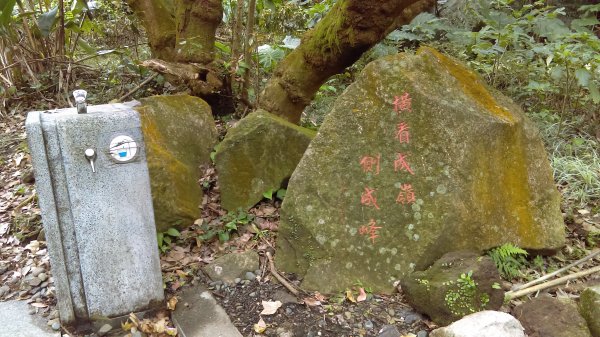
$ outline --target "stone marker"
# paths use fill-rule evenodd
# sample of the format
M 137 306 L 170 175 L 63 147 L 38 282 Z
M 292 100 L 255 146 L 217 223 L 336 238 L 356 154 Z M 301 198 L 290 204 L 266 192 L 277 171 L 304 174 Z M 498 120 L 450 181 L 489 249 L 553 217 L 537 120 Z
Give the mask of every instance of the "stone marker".
M 555 298 L 543 295 L 517 306 L 513 310 L 513 316 L 519 320 L 525 329 L 528 336 L 551 337 L 591 337 L 586 321 L 579 313 L 577 305 L 573 300 L 566 298 Z
M 216 301 L 209 291 L 201 286 L 195 286 L 184 290 L 180 296 L 181 299 L 172 315 L 175 325 L 178 330 L 178 335 L 182 337 L 243 337 L 232 323 L 229 317 L 225 311 Z
M 219 174 L 219 186 L 221 194 L 221 204 L 226 210 L 234 211 L 239 208 L 248 209 L 261 200 L 264 192 L 280 189 L 283 181 L 289 178 L 296 167 L 308 145 L 315 135 L 314 131 L 298 126 L 262 110 L 258 110 L 244 118 L 233 128 L 228 133 L 224 140 L 218 145 L 215 160 L 217 170 Z
M 600 337 L 600 285 L 595 286 L 587 288 L 581 294 L 579 304 L 579 308 L 582 315 L 586 320 L 591 333 L 593 337 Z
M 484 310 L 498 310 L 502 306 L 504 298 L 504 291 L 494 288 L 494 284 L 502 282 L 500 275 L 493 261 L 487 256 L 481 257 L 477 254 L 470 252 L 452 252 L 446 254 L 425 271 L 420 271 L 409 274 L 401 282 L 402 290 L 408 303 L 417 310 L 428 315 L 436 324 L 447 325 L 471 313 Z M 469 286 L 470 281 L 474 282 L 475 286 Z
M 482 311 L 464 317 L 460 320 L 455 322 L 448 326 L 434 330 L 430 335 L 432 337 L 525 337 L 524 330 L 519 321 L 515 318 L 507 313 L 494 311 Z
M 304 277 L 303 288 L 330 292 L 341 291 L 360 280 L 377 291 L 391 291 L 393 282 L 415 270 L 423 270 L 446 252 L 460 250 L 480 251 L 511 242 L 523 248 L 550 250 L 560 248 L 564 242 L 564 227 L 560 210 L 560 196 L 554 185 L 552 173 L 543 144 L 535 128 L 516 105 L 504 96 L 490 92 L 481 80 L 464 66 L 432 49 L 423 47 L 415 55 L 406 53 L 381 58 L 367 65 L 356 81 L 338 99 L 291 177 L 281 213 L 276 264 L 284 271 L 295 272 Z
M 200 165 L 210 163 L 210 154 L 217 142 L 217 131 L 210 107 L 206 102 L 199 98 L 186 95 L 175 95 L 173 96 L 154 96 L 140 99 L 142 106 L 136 108 L 141 115 L 142 129 L 146 143 L 149 169 L 156 224 L 158 231 L 165 231 L 171 227 L 183 227 L 191 225 L 200 215 L 200 206 L 203 194 L 198 182 L 201 177 Z
M 259 257 L 257 253 L 252 250 L 239 253 L 230 253 L 215 260 L 206 266 L 201 268 L 212 281 L 221 281 L 228 284 L 233 284 L 236 278 L 243 278 L 248 271 L 254 271 L 259 269 Z
M 66 325 L 79 324 L 123 315 L 151 308 L 163 301 L 163 291 L 145 150 L 138 113 L 121 103 L 77 108 L 84 110 L 68 109 L 29 112 L 26 123 L 29 146 L 35 172 L 37 193 L 47 240 L 61 322 Z
M 24 301 L 8 301 L 4 302 L 0 302 L 0 337 L 60 337 L 60 332 L 54 331 L 51 327 L 47 325 L 47 320 L 36 314 L 31 315 L 28 313 L 32 307 Z

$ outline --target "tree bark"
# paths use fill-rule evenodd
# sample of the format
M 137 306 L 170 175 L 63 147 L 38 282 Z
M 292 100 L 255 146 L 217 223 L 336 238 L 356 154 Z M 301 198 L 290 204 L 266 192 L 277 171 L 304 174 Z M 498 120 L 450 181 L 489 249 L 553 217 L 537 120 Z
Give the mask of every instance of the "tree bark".
M 174 50 L 176 38 L 176 28 L 174 14 L 174 3 L 170 0 L 127 0 L 129 5 L 135 13 L 141 20 L 147 34 L 149 44 L 153 57 L 170 61 L 174 60 Z
M 176 60 L 180 62 L 190 62 L 195 63 L 208 64 L 214 60 L 214 46 L 216 29 L 221 22 L 223 14 L 223 9 L 221 0 L 175 0 L 176 43 L 175 47 L 176 55 Z
M 312 29 L 303 36 L 302 43 L 279 64 L 260 97 L 259 107 L 295 123 L 299 123 L 302 111 L 313 99 L 320 86 L 332 75 L 339 73 L 359 59 L 362 54 L 385 37 L 385 35 L 401 25 L 407 23 L 419 13 L 433 6 L 435 0 L 339 0 L 327 15 Z

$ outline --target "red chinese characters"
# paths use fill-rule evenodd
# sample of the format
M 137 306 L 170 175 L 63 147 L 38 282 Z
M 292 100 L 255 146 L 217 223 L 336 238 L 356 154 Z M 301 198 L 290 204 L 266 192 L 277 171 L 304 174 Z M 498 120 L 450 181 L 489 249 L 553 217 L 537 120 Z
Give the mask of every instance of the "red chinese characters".
M 399 114 L 404 111 L 412 112 L 412 100 L 408 92 L 405 92 L 403 95 L 399 96 L 395 96 L 394 102 L 393 103 L 394 107 L 394 111 Z
M 396 139 L 401 143 L 409 143 L 410 139 L 409 126 L 404 122 L 400 122 L 402 123 L 397 124 L 396 135 Z
M 366 188 L 361 196 L 361 204 L 373 207 L 377 209 L 380 209 L 378 205 L 377 204 L 377 200 L 374 194 L 375 190 L 368 187 L 364 187 Z
M 363 170 L 365 173 L 370 172 L 374 172 L 375 175 L 378 175 L 380 170 L 380 162 L 381 154 L 376 155 L 378 156 L 363 156 L 360 161 L 360 165 L 361 165 Z
M 394 170 L 395 172 L 400 171 L 406 171 L 413 175 L 414 175 L 414 173 L 407 162 L 405 158 L 406 157 L 405 155 L 401 153 L 397 153 L 397 157 L 395 161 L 394 162 Z
M 368 235 L 370 240 L 373 244 L 375 243 L 375 239 L 379 236 L 377 231 L 383 227 L 377 226 L 376 225 L 376 221 L 372 218 L 369 223 L 366 225 L 361 226 L 359 229 L 359 234 L 362 235 Z
M 399 204 L 411 204 L 415 202 L 415 194 L 414 192 L 411 184 L 402 184 L 400 188 L 400 191 L 396 199 L 396 203 Z

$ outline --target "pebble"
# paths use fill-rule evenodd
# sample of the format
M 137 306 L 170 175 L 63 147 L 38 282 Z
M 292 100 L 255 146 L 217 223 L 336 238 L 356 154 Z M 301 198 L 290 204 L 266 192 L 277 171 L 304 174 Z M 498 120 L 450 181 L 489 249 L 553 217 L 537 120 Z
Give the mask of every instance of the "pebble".
M 245 279 L 251 281 L 256 279 L 256 274 L 252 272 L 246 272 L 245 275 Z
M 6 294 L 10 291 L 10 288 L 6 285 L 2 285 L 4 286 L 0 287 L 0 297 L 4 296 Z
M 27 281 L 29 285 L 34 286 L 34 287 L 39 285 L 43 282 L 42 281 L 39 277 L 33 277 Z
M 395 314 L 395 310 L 391 308 L 389 310 L 388 308 L 388 313 L 390 316 L 394 316 Z
M 61 326 L 59 322 L 53 322 L 51 326 L 53 330 L 57 331 L 59 330 Z
M 428 337 L 428 332 L 424 330 L 422 330 L 417 333 L 417 337 Z
M 364 322 L 364 327 L 369 330 L 372 329 L 373 329 L 374 326 L 372 321 L 368 320 Z
M 254 292 L 251 293 L 247 296 L 252 297 L 256 297 L 256 293 Z
M 0 275 L 4 274 L 8 269 L 9 268 L 5 265 L 0 265 Z
M 47 280 L 48 278 L 47 274 L 45 273 L 41 273 L 37 276 L 42 282 Z
M 293 310 L 289 307 L 287 307 L 285 311 L 287 315 L 291 315 L 293 312 Z
M 142 337 L 142 336 L 141 332 L 137 331 L 134 332 L 130 335 L 133 337 Z
M 44 272 L 44 268 L 39 267 L 35 267 L 31 269 L 31 272 L 32 276 L 36 277 L 40 274 Z
M 35 308 L 31 308 L 28 310 L 28 314 L 32 315 L 36 313 L 36 309 Z
M 58 311 L 56 310 L 52 310 L 54 311 L 51 311 L 48 317 L 50 319 L 54 319 L 58 318 Z
M 346 311 L 345 310 L 344 315 L 346 318 L 346 319 L 350 320 L 352 316 L 352 313 L 348 311 Z
M 420 319 L 419 315 L 413 314 L 409 314 L 404 317 L 404 322 L 407 324 L 411 324 L 419 320 L 421 320 Z
M 235 278 L 234 280 L 235 284 L 238 284 L 242 281 L 241 278 Z
M 401 337 L 401 335 L 400 333 L 396 327 L 392 325 L 386 325 L 382 327 L 382 328 L 379 332 L 378 337 Z
M 255 276 L 256 275 L 260 275 L 261 274 L 261 270 L 259 269 L 258 269 L 254 271 Z
M 97 334 L 100 336 L 103 336 L 112 330 L 113 327 L 109 324 L 105 324 L 98 330 Z

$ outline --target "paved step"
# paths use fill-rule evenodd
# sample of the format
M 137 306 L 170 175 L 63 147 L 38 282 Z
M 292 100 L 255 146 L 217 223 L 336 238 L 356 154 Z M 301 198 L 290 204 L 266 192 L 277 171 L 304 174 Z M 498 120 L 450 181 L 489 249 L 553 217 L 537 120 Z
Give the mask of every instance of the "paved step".
M 0 302 L 0 337 L 60 337 L 60 333 L 51 329 L 47 324 L 47 321 L 38 315 L 30 315 L 29 311 L 31 307 L 24 301 L 8 301 L 6 302 Z

